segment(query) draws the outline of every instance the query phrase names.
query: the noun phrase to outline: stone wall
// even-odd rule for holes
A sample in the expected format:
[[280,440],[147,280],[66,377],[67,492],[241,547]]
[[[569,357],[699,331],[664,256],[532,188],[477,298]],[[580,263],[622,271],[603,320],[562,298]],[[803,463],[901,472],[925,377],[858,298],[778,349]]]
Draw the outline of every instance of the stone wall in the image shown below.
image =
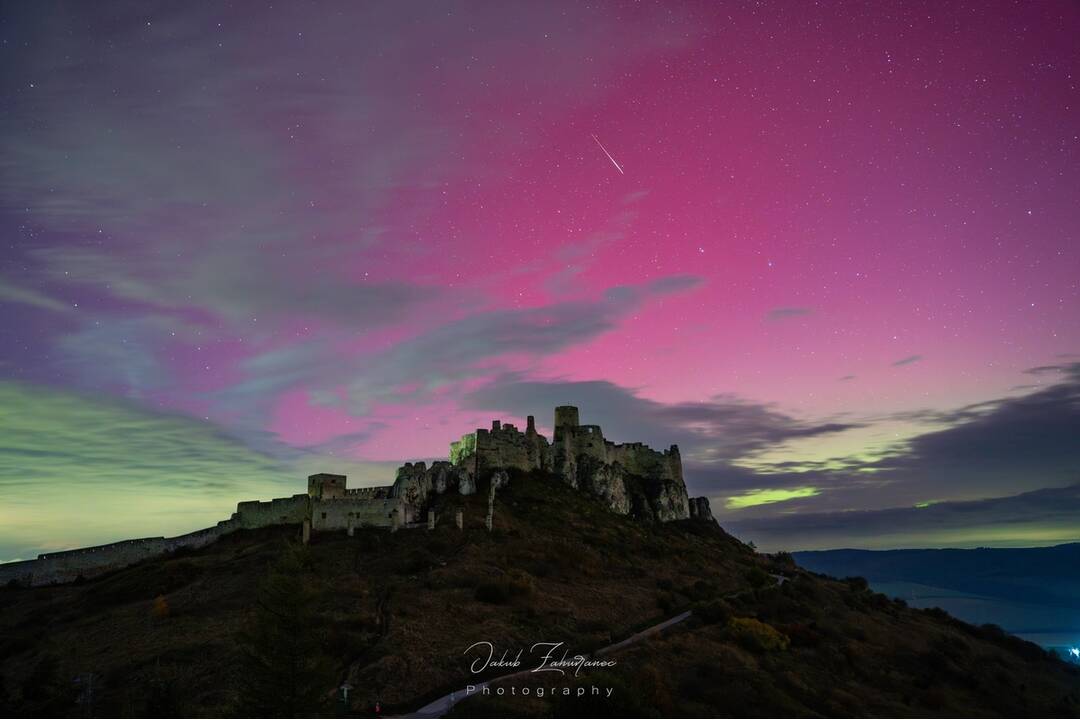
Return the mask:
[[462,436],[460,440],[451,443],[449,457],[450,462],[455,465],[459,465],[468,458],[475,455],[476,449],[476,431]]
[[81,577],[88,579],[107,572],[123,568],[144,560],[161,556],[183,548],[194,549],[203,547],[240,527],[234,518],[211,527],[171,538],[157,537],[126,540],[99,546],[42,554],[37,559],[13,563],[0,564],[0,586],[12,581],[23,586],[37,586],[55,583],[71,582]]
[[310,498],[307,494],[298,494],[288,498],[280,498],[265,502],[259,501],[249,501],[238,503],[236,515],[240,528],[251,529],[283,524],[297,524],[302,523],[308,514]]
[[385,499],[389,497],[393,486],[388,484],[387,486],[368,487],[351,489],[346,490],[345,498],[358,499]]
[[400,504],[399,500],[387,498],[383,499],[343,498],[342,499],[316,500],[312,502],[311,526],[313,531],[330,531],[347,530],[351,528],[370,527],[391,528],[393,521],[393,512]]
[[313,498],[327,499],[344,497],[346,493],[347,478],[343,475],[326,473],[320,473],[309,476],[308,481],[308,495]]
[[462,439],[450,444],[450,460],[452,464],[467,468],[474,477],[482,477],[494,469],[513,468],[527,472],[536,469],[547,469],[550,465],[549,445],[546,438],[536,432],[533,420],[530,415],[527,428],[524,433],[511,424],[504,424],[497,420],[493,421],[491,430],[479,429],[462,437]]

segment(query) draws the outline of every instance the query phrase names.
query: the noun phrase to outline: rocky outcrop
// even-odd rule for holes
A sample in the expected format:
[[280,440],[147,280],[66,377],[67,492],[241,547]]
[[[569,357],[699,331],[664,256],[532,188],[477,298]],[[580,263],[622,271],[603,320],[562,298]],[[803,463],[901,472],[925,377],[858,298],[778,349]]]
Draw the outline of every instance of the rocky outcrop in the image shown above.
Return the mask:
[[611,511],[649,522],[664,522],[689,518],[690,514],[689,502],[684,484],[677,480],[660,476],[644,476],[631,472],[620,463],[602,463],[587,455],[581,455],[573,463],[576,474],[571,486],[599,500]]
[[424,461],[416,463],[406,463],[397,470],[396,478],[391,491],[391,497],[401,499],[405,504],[415,508],[425,508],[433,488],[432,475],[428,470]]
[[400,499],[408,506],[417,512],[428,506],[431,496],[453,492],[469,495],[477,492],[475,479],[466,467],[453,465],[446,461],[435,461],[429,469],[423,461],[415,463],[406,463],[398,469],[395,482],[390,492],[390,497]]
[[689,499],[689,506],[690,518],[693,519],[714,522],[716,521],[711,511],[710,500],[706,497],[702,496]]
[[631,513],[632,506],[627,484],[626,474],[623,467],[619,464],[607,465],[585,463],[577,468],[578,476],[575,484],[578,489],[597,498],[609,509],[614,512],[625,515]]
[[665,522],[690,518],[689,499],[686,487],[681,478],[677,481],[663,479],[656,483],[657,493],[650,499],[657,521]]
[[457,474],[457,486],[458,492],[462,495],[471,495],[477,492],[476,478],[464,468],[454,467]]

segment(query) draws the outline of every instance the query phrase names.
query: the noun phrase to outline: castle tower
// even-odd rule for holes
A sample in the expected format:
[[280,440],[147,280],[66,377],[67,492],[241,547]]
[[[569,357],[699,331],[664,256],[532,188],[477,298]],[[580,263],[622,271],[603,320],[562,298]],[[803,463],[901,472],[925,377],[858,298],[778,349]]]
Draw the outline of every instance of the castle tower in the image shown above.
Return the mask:
[[308,477],[308,494],[310,498],[318,499],[341,498],[345,496],[346,486],[346,476],[326,473],[318,473]]
[[557,441],[561,440],[563,436],[563,430],[569,428],[571,429],[579,425],[579,411],[577,407],[568,405],[555,407],[554,426],[554,434],[553,439]]

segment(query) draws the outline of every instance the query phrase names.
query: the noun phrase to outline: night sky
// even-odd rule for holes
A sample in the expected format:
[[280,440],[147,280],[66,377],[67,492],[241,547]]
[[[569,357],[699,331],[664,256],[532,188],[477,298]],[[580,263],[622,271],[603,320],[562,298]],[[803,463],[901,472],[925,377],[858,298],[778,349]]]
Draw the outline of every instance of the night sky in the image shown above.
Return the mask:
[[573,403],[612,440],[681,445],[690,493],[708,495],[723,527],[765,549],[1051,544],[1080,538],[1080,7],[1064,2],[932,2],[479,3],[6,3],[0,13],[0,561],[60,548],[193,530],[226,518],[237,501],[303,492],[309,471],[346,472],[352,484],[387,484],[402,460],[445,457],[449,441],[497,417],[522,424],[527,413],[549,434],[554,405]]

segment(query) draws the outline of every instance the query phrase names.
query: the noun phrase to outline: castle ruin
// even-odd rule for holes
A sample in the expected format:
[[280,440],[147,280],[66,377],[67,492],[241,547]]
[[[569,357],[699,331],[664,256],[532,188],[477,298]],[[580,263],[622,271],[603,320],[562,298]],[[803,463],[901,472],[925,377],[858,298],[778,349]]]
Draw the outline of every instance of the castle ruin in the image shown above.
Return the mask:
[[569,486],[595,498],[613,512],[651,523],[695,518],[713,520],[707,497],[688,498],[677,445],[661,452],[640,443],[618,444],[605,439],[599,425],[580,425],[577,407],[562,406],[555,408],[552,442],[536,431],[534,417],[529,415],[525,431],[495,419],[490,429],[481,428],[450,444],[449,461],[406,463],[398,469],[393,485],[349,489],[345,475],[322,473],[309,476],[306,493],[265,501],[241,501],[231,517],[215,526],[172,538],[142,538],[87,548],[41,554],[36,560],[0,564],[0,584],[43,585],[90,577],[184,548],[200,548],[235,530],[282,525],[301,525],[305,543],[312,532],[345,531],[351,536],[356,528],[370,527],[396,530],[429,526],[429,508],[433,496],[453,492],[469,496],[477,491],[479,481],[497,476],[502,484],[508,470],[545,472]]

